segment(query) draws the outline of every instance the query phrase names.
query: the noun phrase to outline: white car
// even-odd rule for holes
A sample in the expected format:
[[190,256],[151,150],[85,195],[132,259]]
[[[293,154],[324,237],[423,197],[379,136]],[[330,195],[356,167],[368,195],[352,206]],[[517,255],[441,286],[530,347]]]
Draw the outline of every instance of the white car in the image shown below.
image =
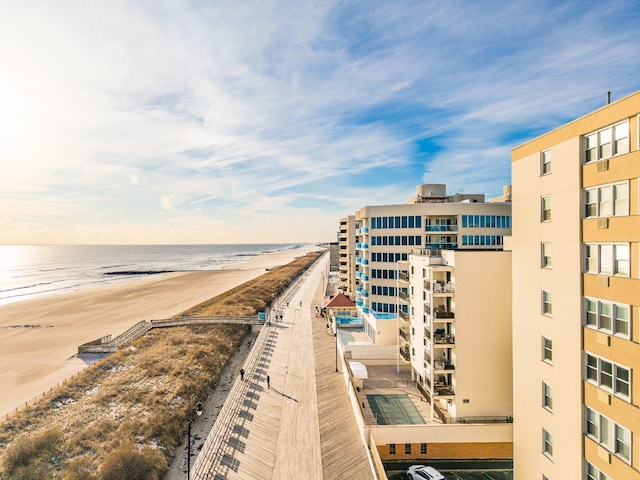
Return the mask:
[[443,475],[434,468],[430,466],[419,465],[415,465],[410,467],[407,471],[408,476],[410,480],[443,480],[445,479],[444,475]]

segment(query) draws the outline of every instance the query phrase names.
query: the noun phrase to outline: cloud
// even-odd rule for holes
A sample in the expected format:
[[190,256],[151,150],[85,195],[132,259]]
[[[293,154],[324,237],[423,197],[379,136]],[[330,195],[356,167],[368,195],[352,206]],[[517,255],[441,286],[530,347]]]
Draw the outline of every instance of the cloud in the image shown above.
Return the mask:
[[[419,182],[447,183],[451,189],[497,196],[510,176],[510,150],[519,143],[603,105],[606,91],[613,90],[615,99],[636,89],[640,63],[629,52],[638,51],[640,40],[633,33],[640,16],[632,3],[614,0],[604,10],[599,3],[513,2],[403,2],[257,2],[130,2],[125,0],[92,4],[74,1],[54,5],[47,1],[7,2],[0,5],[0,31],[6,48],[0,50],[3,74],[0,78],[0,162],[0,233],[0,242],[29,238],[33,243],[72,237],[84,242],[132,241],[157,228],[182,230],[169,241],[202,241],[287,240],[292,233],[284,226],[293,219],[306,240],[333,240],[338,219],[367,204],[405,202]],[[113,223],[118,211],[126,212],[127,233]],[[184,225],[197,226],[185,234]]]

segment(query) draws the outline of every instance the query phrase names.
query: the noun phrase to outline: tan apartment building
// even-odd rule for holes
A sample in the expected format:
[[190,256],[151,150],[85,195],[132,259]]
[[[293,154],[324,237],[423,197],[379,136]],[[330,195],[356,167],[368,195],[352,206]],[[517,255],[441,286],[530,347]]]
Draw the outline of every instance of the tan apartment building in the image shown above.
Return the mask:
[[518,480],[549,480],[568,479],[615,480],[640,479],[640,385],[634,374],[640,366],[640,327],[638,323],[640,299],[640,165],[639,136],[640,92],[636,92],[522,145],[512,151],[513,218],[512,257],[513,267],[514,474]]
[[431,250],[414,250],[409,256],[408,266],[409,276],[401,276],[399,284],[408,286],[407,304],[409,308],[409,316],[401,312],[399,324],[399,343],[403,358],[410,362],[412,374],[430,404],[432,422],[435,418],[444,423],[508,423],[512,422],[511,279],[511,251]]
[[352,264],[355,256],[355,240],[356,236],[355,219],[355,215],[350,215],[340,219],[339,223],[338,238],[339,274],[339,283],[338,287],[346,296],[355,301],[355,268]]
[[[416,196],[409,199],[408,204],[373,206],[365,206],[355,213],[355,255],[350,258],[350,268],[355,272],[356,286],[356,303],[358,314],[363,320],[365,330],[372,342],[378,345],[395,345],[398,340],[398,311],[408,315],[408,304],[398,305],[398,299],[408,296],[408,287],[398,285],[399,274],[407,275],[406,266],[410,252],[415,249],[438,250],[454,250],[461,249],[473,251],[502,250],[504,237],[511,235],[511,204],[507,202],[487,202],[483,194],[461,194],[447,195],[445,184],[423,184],[416,187]],[[401,350],[404,361],[409,362],[406,350]],[[401,270],[401,262],[405,262],[405,267]]]

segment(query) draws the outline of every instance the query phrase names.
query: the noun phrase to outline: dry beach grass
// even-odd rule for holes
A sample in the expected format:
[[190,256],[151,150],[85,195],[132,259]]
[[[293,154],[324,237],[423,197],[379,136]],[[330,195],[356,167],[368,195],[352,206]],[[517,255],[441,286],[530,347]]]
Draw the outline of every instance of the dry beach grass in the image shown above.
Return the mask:
[[[94,364],[35,404],[28,407],[0,425],[0,479],[83,479],[162,478],[180,440],[184,435],[191,398],[205,398],[215,387],[224,368],[247,334],[247,327],[219,325],[154,329],[128,346]],[[251,315],[263,310],[320,256],[322,252],[312,252],[185,311],[181,315]]]

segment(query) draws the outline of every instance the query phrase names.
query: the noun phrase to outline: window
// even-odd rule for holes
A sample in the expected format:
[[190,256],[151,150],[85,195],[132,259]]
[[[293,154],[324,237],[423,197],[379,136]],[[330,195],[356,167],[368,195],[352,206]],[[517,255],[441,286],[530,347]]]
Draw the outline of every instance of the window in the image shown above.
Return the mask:
[[549,457],[553,457],[553,438],[551,434],[543,428],[543,453]]
[[541,202],[542,215],[541,216],[541,221],[545,222],[551,220],[551,197],[547,196],[546,197],[542,197]]
[[608,275],[615,275],[628,277],[630,272],[629,267],[629,244],[587,244],[585,247],[585,265],[586,273]]
[[389,445],[389,454],[391,455],[395,455],[396,453],[396,444],[393,444],[393,443]]
[[411,455],[411,445],[410,443],[406,443],[405,446],[405,454],[409,455],[410,453]]
[[584,136],[584,161],[587,163],[608,158],[629,152],[629,127],[628,120],[620,123],[590,134]]
[[586,354],[586,364],[585,381],[586,381],[614,394],[615,396],[620,397],[627,401],[630,401],[630,369],[624,366],[616,364],[606,359],[587,353]]
[[630,338],[630,309],[629,305],[620,304],[599,300],[589,298],[585,298],[585,326],[594,329],[625,338]]
[[587,461],[585,461],[586,465],[585,466],[585,480],[611,480],[610,478],[593,465]]
[[551,173],[551,152],[549,150],[541,152],[541,175],[546,175],[550,173]]
[[542,337],[542,360],[548,363],[552,363],[552,340],[548,338],[544,337]]
[[553,407],[552,394],[551,386],[543,382],[542,385],[542,406],[548,410],[552,410]]
[[585,190],[585,217],[599,217],[624,216],[629,214],[629,186],[627,182],[617,184],[595,187]]
[[552,297],[551,292],[546,290],[542,290],[542,314],[547,315],[551,315],[552,313]]
[[421,443],[420,450],[420,452],[422,455],[426,455],[427,453],[427,444],[425,443]]
[[542,242],[541,245],[541,267],[544,268],[550,268],[551,266],[551,244],[548,242]]
[[585,407],[585,434],[604,448],[615,455],[628,463],[631,463],[631,431],[608,418],[602,415],[598,412],[588,407]]

